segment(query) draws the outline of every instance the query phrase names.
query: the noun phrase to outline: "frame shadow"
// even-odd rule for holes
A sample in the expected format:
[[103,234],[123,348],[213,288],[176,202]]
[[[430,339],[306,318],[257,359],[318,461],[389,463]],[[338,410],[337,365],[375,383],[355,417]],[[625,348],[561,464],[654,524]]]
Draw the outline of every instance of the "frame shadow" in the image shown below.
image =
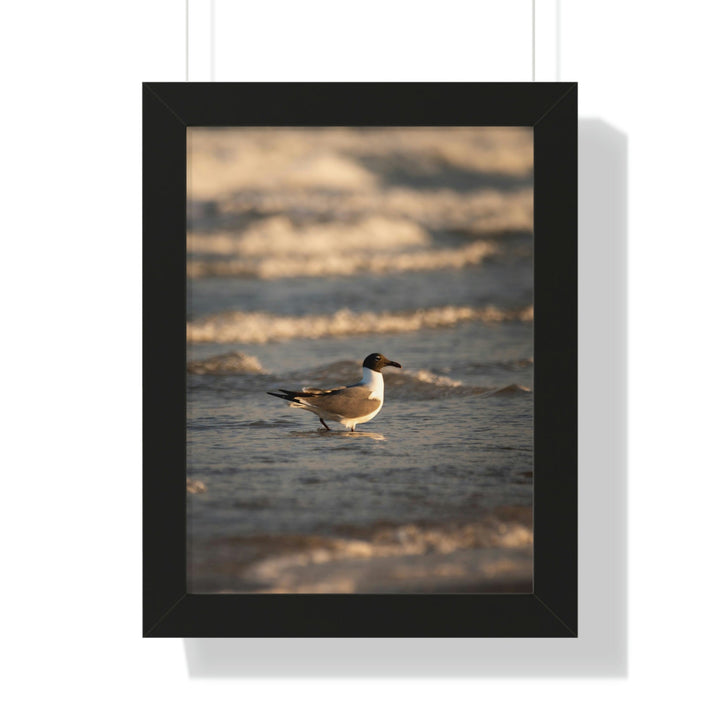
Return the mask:
[[598,118],[579,120],[578,134],[579,156],[579,427],[579,638],[187,638],[183,641],[190,678],[267,677],[625,677],[627,673],[627,165],[627,136]]

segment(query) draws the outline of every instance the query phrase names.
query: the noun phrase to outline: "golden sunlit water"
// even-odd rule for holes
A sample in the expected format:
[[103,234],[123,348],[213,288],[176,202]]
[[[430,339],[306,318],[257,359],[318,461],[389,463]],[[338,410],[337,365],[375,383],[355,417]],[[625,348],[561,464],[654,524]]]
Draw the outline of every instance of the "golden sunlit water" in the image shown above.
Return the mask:
[[[528,592],[532,589],[533,389],[532,186],[532,130],[523,128],[195,129],[188,130],[188,580],[190,592],[320,592],[343,593],[451,592]],[[327,433],[315,416],[265,394],[278,388],[331,387],[359,381],[363,357],[378,351],[404,366],[385,370],[385,404],[378,415],[352,433],[335,423]]]

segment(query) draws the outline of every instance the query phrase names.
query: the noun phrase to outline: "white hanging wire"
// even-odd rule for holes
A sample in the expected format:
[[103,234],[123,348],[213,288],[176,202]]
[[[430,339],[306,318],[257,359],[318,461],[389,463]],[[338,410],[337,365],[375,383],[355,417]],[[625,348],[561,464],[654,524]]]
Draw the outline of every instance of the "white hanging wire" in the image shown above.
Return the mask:
[[211,82],[215,82],[215,0],[210,0],[210,76]]
[[[555,45],[554,80],[560,83],[561,43],[561,0],[554,0],[554,13],[549,6],[549,2],[543,2],[540,13],[541,17],[541,39],[548,40],[552,35],[552,30],[548,29],[547,22],[544,22],[551,11],[554,18],[554,37]],[[537,23],[536,0],[532,0],[532,81],[536,82],[537,48]],[[549,63],[547,53],[541,53],[541,57],[544,58],[541,66],[544,75]],[[546,42],[540,46],[544,49],[549,44]]]
[[[209,0],[209,4],[204,8],[209,11],[209,67],[210,81],[215,82],[215,77],[216,56],[215,37],[216,18],[215,0]],[[190,49],[190,0],[185,0],[185,81],[189,83]],[[197,2],[194,7],[197,9]]]
[[535,82],[536,76],[535,62],[536,50],[535,27],[535,0],[532,0],[532,81]]
[[556,20],[556,81],[560,82],[560,52],[561,54],[560,33],[561,28],[560,21],[560,12],[561,0],[556,0],[556,14],[555,12]]

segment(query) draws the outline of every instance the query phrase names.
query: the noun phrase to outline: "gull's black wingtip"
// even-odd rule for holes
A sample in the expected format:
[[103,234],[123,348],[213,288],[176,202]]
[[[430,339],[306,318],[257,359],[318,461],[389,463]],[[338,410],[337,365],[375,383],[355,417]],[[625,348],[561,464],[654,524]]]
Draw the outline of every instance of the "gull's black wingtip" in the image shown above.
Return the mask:
[[267,394],[273,396],[286,400],[288,399],[286,395],[282,395],[277,393],[267,391]]

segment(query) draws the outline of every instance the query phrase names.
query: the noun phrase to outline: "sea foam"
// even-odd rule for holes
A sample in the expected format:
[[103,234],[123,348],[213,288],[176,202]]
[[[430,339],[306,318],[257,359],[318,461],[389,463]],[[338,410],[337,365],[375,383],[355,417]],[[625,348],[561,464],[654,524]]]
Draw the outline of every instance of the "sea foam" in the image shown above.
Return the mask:
[[346,250],[341,243],[324,252],[318,251],[269,254],[264,256],[232,257],[222,260],[189,260],[187,264],[188,277],[251,277],[268,279],[292,277],[348,276],[359,274],[384,274],[452,269],[456,269],[479,264],[486,258],[497,253],[497,244],[487,241],[476,241],[460,248],[452,249],[428,249],[389,252],[367,248],[362,250],[353,249],[352,244]]
[[264,343],[304,338],[312,339],[374,333],[401,333],[430,328],[451,327],[461,322],[476,321],[487,323],[498,323],[510,321],[530,322],[533,318],[533,306],[517,309],[504,309],[493,306],[478,307],[458,306],[445,306],[402,312],[354,312],[346,308],[331,314],[320,314],[300,316],[284,316],[261,312],[230,311],[197,319],[187,323],[187,340],[191,343]]

